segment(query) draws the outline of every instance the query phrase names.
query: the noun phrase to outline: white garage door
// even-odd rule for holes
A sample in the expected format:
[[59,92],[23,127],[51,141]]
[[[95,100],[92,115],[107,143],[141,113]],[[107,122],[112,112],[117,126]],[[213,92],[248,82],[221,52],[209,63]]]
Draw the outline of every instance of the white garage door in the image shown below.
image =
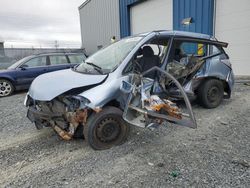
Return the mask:
[[234,71],[236,75],[250,75],[250,16],[250,0],[239,0],[241,1],[233,0],[216,0],[216,6],[215,29],[215,35],[219,40],[224,41],[230,43],[226,51],[230,57],[233,65]]
[[173,17],[172,19],[173,9],[172,0],[147,0],[147,1],[135,5],[135,6],[131,7],[130,14],[131,12],[131,33],[134,34],[155,30],[160,30],[165,29],[172,30],[173,26]]

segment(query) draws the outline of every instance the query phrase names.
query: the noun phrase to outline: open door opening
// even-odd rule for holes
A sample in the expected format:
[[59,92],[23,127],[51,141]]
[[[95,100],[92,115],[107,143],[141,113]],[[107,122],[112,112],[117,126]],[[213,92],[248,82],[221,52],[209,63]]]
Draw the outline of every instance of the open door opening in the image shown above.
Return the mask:
[[[127,102],[124,111],[123,116],[124,120],[133,125],[145,128],[149,128],[158,126],[168,122],[187,127],[193,128],[197,128],[197,126],[193,111],[189,100],[187,96],[180,83],[172,76],[167,72],[162,70],[158,67],[154,67],[141,74],[132,74],[131,77],[130,82],[123,82],[121,86],[121,90],[125,93],[127,93]],[[165,79],[172,80],[172,81],[180,91],[181,95],[182,95],[185,102],[186,107],[182,108],[178,107],[172,100],[165,87]],[[157,73],[159,79],[152,79],[145,76],[152,72]]]

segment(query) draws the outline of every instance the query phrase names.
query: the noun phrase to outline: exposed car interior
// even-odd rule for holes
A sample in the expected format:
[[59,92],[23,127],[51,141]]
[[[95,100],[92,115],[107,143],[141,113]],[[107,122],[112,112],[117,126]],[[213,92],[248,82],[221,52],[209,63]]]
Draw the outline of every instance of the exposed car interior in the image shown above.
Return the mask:
[[203,44],[199,44],[195,42],[188,42],[179,40],[175,40],[177,41],[174,41],[173,48],[171,49],[170,56],[166,69],[169,73],[178,79],[188,76],[197,62],[199,61],[201,57],[204,57],[207,53],[206,54],[207,45]]
[[[130,65],[126,68],[124,72],[137,72],[142,73],[150,69],[155,66],[160,67],[162,64],[168,48],[169,38],[162,37],[158,37],[147,43],[140,48],[135,55],[135,56]],[[146,75],[146,77],[153,79],[155,78],[155,72],[151,72]]]
[[[144,72],[155,66],[159,67],[160,65],[160,60],[159,56],[155,55],[154,56],[154,52],[153,49],[149,46],[144,46],[142,49],[142,57],[138,59],[138,62],[140,66],[141,70],[141,72]],[[152,72],[148,74],[145,76],[153,79],[155,78],[155,74]]]
[[[176,80],[171,77],[169,77],[168,73],[159,70],[163,64],[168,51],[168,38],[162,37],[158,37],[145,44],[138,50],[132,63],[136,67],[129,82],[129,83],[124,82],[124,87],[123,91],[126,93],[130,93],[128,99],[129,97],[125,110],[124,117],[126,121],[130,123],[138,126],[143,127],[153,128],[158,126],[166,120],[171,120],[171,122],[177,122],[179,124],[191,127],[196,127],[195,119],[194,119],[190,105],[186,99],[185,103],[189,110],[188,114],[183,113],[181,110],[175,103],[171,102],[167,91],[164,85],[166,79],[176,84],[177,80]],[[184,96],[186,94],[183,92]],[[186,116],[184,118],[183,114]],[[156,69],[157,66],[159,69]]]

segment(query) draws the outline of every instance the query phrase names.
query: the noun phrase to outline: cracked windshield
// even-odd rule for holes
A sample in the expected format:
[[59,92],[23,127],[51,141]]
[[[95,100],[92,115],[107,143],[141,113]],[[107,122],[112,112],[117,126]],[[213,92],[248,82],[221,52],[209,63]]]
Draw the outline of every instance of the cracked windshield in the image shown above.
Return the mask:
[[143,37],[134,37],[130,38],[127,38],[119,41],[111,45],[110,45],[91,56],[84,62],[77,67],[76,71],[84,73],[94,73],[106,74],[112,72],[124,59],[142,38]]

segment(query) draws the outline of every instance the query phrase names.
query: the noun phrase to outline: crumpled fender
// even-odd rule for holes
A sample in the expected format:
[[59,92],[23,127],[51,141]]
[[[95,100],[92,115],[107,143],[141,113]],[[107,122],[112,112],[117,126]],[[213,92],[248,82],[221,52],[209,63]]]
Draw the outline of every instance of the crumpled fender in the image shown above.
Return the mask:
[[84,93],[82,93],[78,95],[88,99],[90,102],[91,103],[87,105],[92,108],[102,107],[107,103],[112,100],[118,98],[120,94],[120,87],[123,80],[128,81],[129,77],[128,75],[119,78],[115,77],[111,77],[113,76],[111,74],[103,84],[97,86],[83,92]]

